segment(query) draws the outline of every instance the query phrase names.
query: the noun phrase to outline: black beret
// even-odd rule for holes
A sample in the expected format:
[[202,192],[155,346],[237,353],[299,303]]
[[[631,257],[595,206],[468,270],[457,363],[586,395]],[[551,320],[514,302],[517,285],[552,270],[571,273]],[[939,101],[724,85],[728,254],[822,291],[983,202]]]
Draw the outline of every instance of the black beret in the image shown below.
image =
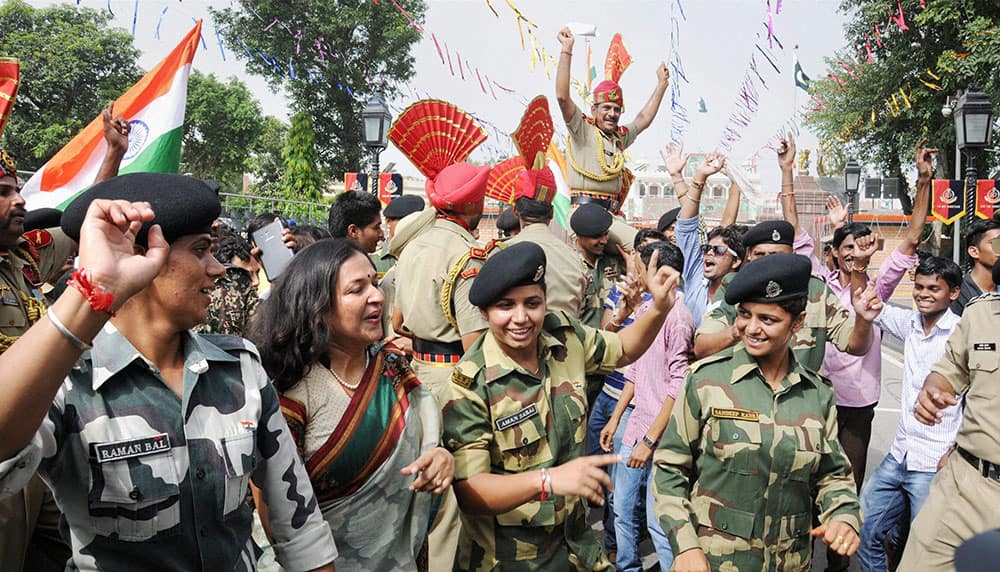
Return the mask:
[[383,209],[382,213],[386,218],[393,219],[401,219],[410,214],[423,210],[425,207],[425,203],[423,199],[416,195],[402,195],[394,199]]
[[469,294],[469,303],[484,309],[496,301],[511,289],[519,286],[536,284],[543,285],[546,265],[546,257],[542,248],[533,242],[522,242],[504,248],[491,256],[481,268],[472,285]]
[[577,208],[571,217],[570,222],[571,228],[578,236],[591,237],[599,236],[607,232],[612,223],[612,216],[605,208],[593,203],[586,203]]
[[62,211],[54,208],[39,208],[27,212],[24,218],[23,224],[25,232],[38,229],[45,229],[59,226],[62,215]]
[[786,221],[782,220],[772,220],[761,222],[747,230],[742,237],[742,243],[747,250],[758,244],[766,243],[792,246],[794,239],[794,227]]
[[509,232],[520,228],[520,221],[514,214],[513,207],[508,207],[501,213],[496,222],[496,228],[503,232]]
[[149,202],[155,214],[155,221],[144,223],[136,238],[136,244],[145,245],[149,227],[159,223],[168,244],[182,236],[210,232],[212,222],[220,216],[221,204],[215,192],[200,179],[175,174],[157,173],[132,173],[115,177],[95,185],[73,200],[63,213],[61,224],[63,231],[73,239],[78,241],[81,227],[87,210],[91,202],[96,199],[139,201]]
[[789,253],[782,253],[762,257],[753,261],[737,273],[725,291],[725,301],[729,304],[734,305],[743,302],[755,302],[774,303],[806,296],[812,267],[810,260],[805,256]]
[[677,207],[668,211],[662,215],[658,221],[656,229],[662,233],[671,225],[675,223],[680,211],[680,207]]

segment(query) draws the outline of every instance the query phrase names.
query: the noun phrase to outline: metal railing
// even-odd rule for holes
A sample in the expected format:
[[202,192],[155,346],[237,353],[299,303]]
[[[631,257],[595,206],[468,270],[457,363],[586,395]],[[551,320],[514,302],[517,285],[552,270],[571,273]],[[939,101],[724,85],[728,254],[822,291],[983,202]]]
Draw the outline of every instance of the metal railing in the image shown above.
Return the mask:
[[326,227],[330,205],[326,204],[247,194],[219,192],[219,196],[222,204],[222,216],[231,219],[238,228],[243,226],[256,215],[266,212],[275,212],[300,224],[311,224]]

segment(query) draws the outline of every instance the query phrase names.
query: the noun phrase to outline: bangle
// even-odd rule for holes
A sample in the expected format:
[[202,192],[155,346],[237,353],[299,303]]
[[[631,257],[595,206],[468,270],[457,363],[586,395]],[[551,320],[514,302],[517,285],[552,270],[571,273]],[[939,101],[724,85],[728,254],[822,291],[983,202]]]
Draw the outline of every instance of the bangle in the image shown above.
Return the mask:
[[609,321],[609,325],[619,330],[623,328],[623,324],[619,323],[617,323],[613,320]]
[[81,268],[73,272],[67,284],[77,289],[87,300],[93,310],[106,312],[113,317],[116,313],[110,309],[116,297],[102,287],[93,285],[87,276],[85,269]]
[[783,197],[786,196],[794,196],[795,194],[794,190],[790,192],[782,192],[778,194]]
[[46,314],[51,324],[78,350],[82,352],[90,349],[93,347],[79,338],[68,329],[57,316],[51,308],[46,313]]
[[563,50],[559,53],[567,55],[572,56],[572,52],[570,51]]
[[681,198],[686,198],[696,204],[700,204],[700,198],[696,199],[692,197],[687,194],[681,196]]
[[852,262],[851,267],[852,272],[866,272],[868,268],[867,264],[862,267],[860,267],[854,262]]
[[552,482],[550,472],[546,467],[541,470],[541,491],[539,501],[546,501],[552,493]]
[[690,184],[690,186],[699,191],[703,190],[705,186],[705,182],[700,182],[696,180],[692,180]]

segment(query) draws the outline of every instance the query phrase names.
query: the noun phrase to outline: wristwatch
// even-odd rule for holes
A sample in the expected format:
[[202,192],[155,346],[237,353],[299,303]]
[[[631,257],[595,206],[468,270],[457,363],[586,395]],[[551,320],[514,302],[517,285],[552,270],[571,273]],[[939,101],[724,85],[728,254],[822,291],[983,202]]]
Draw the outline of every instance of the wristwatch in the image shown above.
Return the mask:
[[656,443],[647,436],[645,434],[642,438],[642,442],[648,447],[652,450],[657,448],[656,447]]

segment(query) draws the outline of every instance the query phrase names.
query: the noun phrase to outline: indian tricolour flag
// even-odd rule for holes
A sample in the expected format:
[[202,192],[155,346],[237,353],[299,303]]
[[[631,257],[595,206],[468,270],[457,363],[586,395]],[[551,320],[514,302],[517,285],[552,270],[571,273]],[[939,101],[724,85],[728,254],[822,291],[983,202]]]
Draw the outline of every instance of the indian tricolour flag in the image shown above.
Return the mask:
[[[166,58],[114,102],[114,114],[123,116],[131,126],[128,149],[118,171],[122,174],[133,172],[178,172],[187,94],[187,85],[192,61],[200,40],[201,20],[194,27]],[[99,115],[27,181],[22,192],[29,210],[45,207],[63,209],[79,194],[93,184],[106,153],[107,145],[103,138],[103,124]]]
[[564,229],[569,230],[569,217],[571,202],[569,188],[567,181],[567,167],[565,159],[563,155],[552,141],[546,153],[548,165],[552,171],[556,180],[557,188],[557,192],[553,202],[554,220]]

